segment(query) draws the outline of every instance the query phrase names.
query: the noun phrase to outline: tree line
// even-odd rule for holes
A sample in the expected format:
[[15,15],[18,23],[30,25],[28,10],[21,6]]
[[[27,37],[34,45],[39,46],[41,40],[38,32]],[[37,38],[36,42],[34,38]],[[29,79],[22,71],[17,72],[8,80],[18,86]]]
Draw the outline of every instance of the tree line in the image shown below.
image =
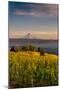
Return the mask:
[[25,45],[27,46],[22,46],[18,47],[12,46],[10,49],[10,51],[16,52],[21,51],[36,51],[41,53],[42,56],[43,54],[44,56],[45,52],[42,48],[38,47],[36,47],[33,45]]

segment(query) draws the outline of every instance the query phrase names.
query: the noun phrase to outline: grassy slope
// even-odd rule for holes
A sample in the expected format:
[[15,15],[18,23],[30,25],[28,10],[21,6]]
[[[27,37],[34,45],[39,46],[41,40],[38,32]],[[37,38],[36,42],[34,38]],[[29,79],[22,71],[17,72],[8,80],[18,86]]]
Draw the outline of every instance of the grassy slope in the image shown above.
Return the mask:
[[22,52],[10,52],[9,55],[9,76],[10,86],[13,87],[25,87],[36,86],[40,86],[53,85],[57,85],[58,83],[58,57],[57,55],[45,53],[44,57],[43,55],[42,57],[39,52],[23,51],[25,52],[20,51]]

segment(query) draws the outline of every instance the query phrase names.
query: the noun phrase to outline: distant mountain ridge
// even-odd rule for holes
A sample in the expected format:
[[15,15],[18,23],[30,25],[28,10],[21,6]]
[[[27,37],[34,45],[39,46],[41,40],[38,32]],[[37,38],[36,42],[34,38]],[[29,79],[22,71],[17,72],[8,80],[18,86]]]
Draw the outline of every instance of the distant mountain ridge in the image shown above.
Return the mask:
[[27,39],[34,39],[34,37],[30,34],[32,33],[29,33],[27,34],[22,38]]
[[39,40],[48,41],[58,41],[58,39],[48,39],[38,38],[30,33],[28,33],[24,36],[19,38],[8,38],[11,39],[29,39],[27,40],[31,39],[34,40],[38,40],[41,41]]
[[[25,36],[20,38],[21,39],[32,39],[43,40],[59,40],[57,39],[46,39],[38,38],[31,34],[32,33],[27,33]],[[18,37],[18,39],[19,39],[19,38]]]

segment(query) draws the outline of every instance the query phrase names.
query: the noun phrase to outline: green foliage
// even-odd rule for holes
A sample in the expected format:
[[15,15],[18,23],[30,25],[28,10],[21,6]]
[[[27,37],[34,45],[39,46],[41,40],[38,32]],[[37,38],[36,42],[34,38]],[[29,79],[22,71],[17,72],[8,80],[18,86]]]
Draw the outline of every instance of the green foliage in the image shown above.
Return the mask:
[[38,47],[37,51],[40,52],[40,55],[45,55],[45,51],[39,47]]
[[22,46],[21,49],[23,51],[28,51],[28,47],[26,46]]
[[40,50],[40,55],[45,55],[45,54],[44,50]]
[[35,51],[35,48],[37,47],[30,45],[28,47],[30,52],[31,51]]
[[27,45],[29,46],[22,46],[21,49],[23,51],[35,51],[35,49],[36,47],[32,45]]
[[15,47],[13,45],[10,50],[11,51],[15,51]]
[[37,50],[39,53],[41,49],[39,46]]
[[10,48],[10,51],[17,52],[18,50],[18,48],[13,46]]

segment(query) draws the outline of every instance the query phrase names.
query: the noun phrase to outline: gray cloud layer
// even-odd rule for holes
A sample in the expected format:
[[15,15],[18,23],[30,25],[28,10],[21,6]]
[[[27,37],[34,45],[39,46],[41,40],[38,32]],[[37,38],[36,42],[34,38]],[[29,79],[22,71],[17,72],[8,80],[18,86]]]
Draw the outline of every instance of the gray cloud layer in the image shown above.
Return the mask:
[[14,14],[19,15],[26,15],[39,16],[45,16],[43,15],[48,16],[57,16],[58,12],[57,14],[58,5],[56,4],[27,4],[25,7],[29,8],[28,9],[27,11],[24,7],[24,9],[18,9],[14,10]]

